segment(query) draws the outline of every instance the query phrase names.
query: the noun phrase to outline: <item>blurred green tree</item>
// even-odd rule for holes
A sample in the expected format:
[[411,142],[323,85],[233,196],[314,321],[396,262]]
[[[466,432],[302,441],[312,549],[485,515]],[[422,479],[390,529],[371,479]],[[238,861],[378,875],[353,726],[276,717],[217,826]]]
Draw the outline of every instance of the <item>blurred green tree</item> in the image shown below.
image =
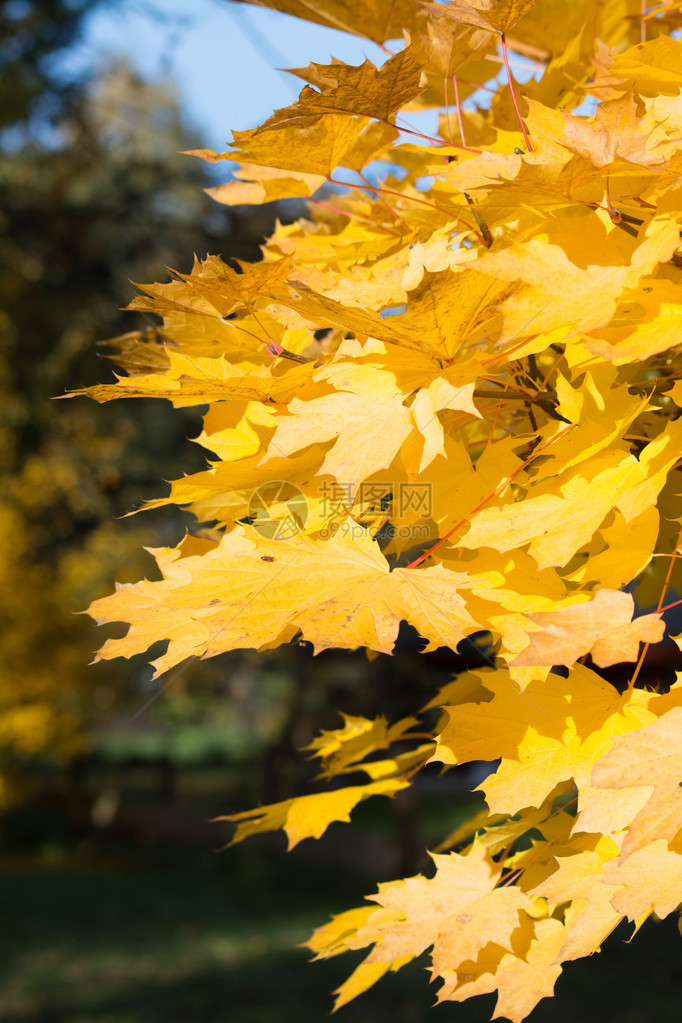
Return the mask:
[[149,567],[139,545],[153,535],[165,543],[183,527],[177,516],[157,516],[153,528],[128,519],[127,529],[114,528],[112,515],[123,514],[154,493],[160,463],[170,476],[204,466],[203,455],[185,440],[199,430],[191,413],[180,419],[158,403],[103,412],[85,400],[56,404],[50,400],[78,381],[113,379],[108,363],[97,359],[95,342],[135,326],[118,310],[135,292],[130,280],[157,279],[166,264],[185,270],[190,249],[255,258],[265,225],[244,213],[219,210],[201,191],[209,182],[200,163],[178,152],[201,144],[183,121],[170,82],[145,83],[124,63],[113,63],[98,76],[64,84],[54,70],[54,54],[71,44],[96,1],[31,3],[0,1],[0,56],[11,84],[12,102],[0,102],[0,123],[7,150],[0,173],[2,195],[0,255],[0,665],[0,805],[19,793],[19,770],[37,759],[69,756],[81,746],[83,720],[92,721],[97,707],[107,713],[116,700],[116,672],[91,672],[86,666],[96,642],[90,621],[75,614],[96,594],[108,590],[116,573],[134,578]]
[[16,125],[25,127],[36,116],[59,119],[78,91],[79,83],[62,77],[55,71],[55,56],[72,46],[80,34],[86,14],[105,0],[0,0],[0,65],[4,71],[0,78],[0,130]]

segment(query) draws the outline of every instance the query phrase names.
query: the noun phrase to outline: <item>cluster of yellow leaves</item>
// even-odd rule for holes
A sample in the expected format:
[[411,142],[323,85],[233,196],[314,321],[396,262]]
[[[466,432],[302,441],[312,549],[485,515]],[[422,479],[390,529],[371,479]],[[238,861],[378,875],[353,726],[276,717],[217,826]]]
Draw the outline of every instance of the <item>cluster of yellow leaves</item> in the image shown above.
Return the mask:
[[[670,36],[680,17],[673,4],[646,11],[637,0],[455,0],[449,3],[256,0],[266,6],[392,45],[382,67],[314,64],[292,72],[306,83],[299,98],[253,130],[236,132],[230,152],[195,154],[241,164],[234,179],[211,193],[227,205],[307,196],[309,214],[269,237],[260,263],[231,266],[212,256],[165,284],[146,285],[132,307],[162,316],[163,334],[122,339],[120,382],[85,390],[98,401],[142,395],[209,407],[199,441],[212,456],[207,470],[174,482],[166,499],[192,511],[204,529],[156,555],[163,578],[122,587],[90,608],[98,622],[129,621],[127,636],[106,642],[99,657],[131,656],[166,638],[157,671],[234,648],[268,649],[301,637],[319,651],[332,646],[391,653],[402,621],[415,627],[429,650],[487,632],[496,657],[490,671],[457,678],[434,705],[446,708],[433,740],[415,745],[411,719],[395,726],[353,718],[312,745],[326,778],[354,774],[356,783],[236,815],[237,838],[283,827],[291,844],[320,833],[370,795],[398,793],[427,762],[500,761],[482,787],[490,813],[448,839],[461,850],[434,854],[435,873],[382,886],[373,906],[349,911],[315,933],[310,945],[319,955],[372,946],[368,957],[339,992],[340,1004],[430,947],[441,1000],[498,990],[497,1014],[519,1022],[552,990],[563,961],[594,953],[620,920],[667,914],[682,901],[682,686],[658,697],[629,685],[623,694],[577,660],[589,655],[599,668],[634,660],[664,638],[662,608],[680,533],[682,283],[682,42]],[[437,111],[439,138],[419,134],[403,114]],[[536,74],[521,87],[513,76],[508,53]],[[390,167],[381,184],[369,178],[376,159]],[[656,611],[639,615],[627,587]]]
[[[553,673],[521,690],[503,669],[484,670],[461,677],[439,695],[446,714],[430,760],[448,764],[500,760],[499,767],[480,785],[489,809],[448,836],[441,849],[460,846],[462,851],[433,853],[433,875],[383,884],[371,901],[379,904],[346,911],[315,932],[308,945],[321,958],[371,946],[368,956],[337,991],[337,1008],[392,971],[431,948],[432,978],[442,980],[438,1000],[463,1000],[475,994],[498,992],[495,1016],[522,1021],[541,999],[552,994],[562,963],[592,954],[624,918],[639,926],[653,913],[664,918],[682,902],[682,689],[659,695],[633,689],[622,694],[588,668],[576,664],[566,677]],[[337,734],[342,743],[347,727]],[[366,771],[373,762],[356,766]]]

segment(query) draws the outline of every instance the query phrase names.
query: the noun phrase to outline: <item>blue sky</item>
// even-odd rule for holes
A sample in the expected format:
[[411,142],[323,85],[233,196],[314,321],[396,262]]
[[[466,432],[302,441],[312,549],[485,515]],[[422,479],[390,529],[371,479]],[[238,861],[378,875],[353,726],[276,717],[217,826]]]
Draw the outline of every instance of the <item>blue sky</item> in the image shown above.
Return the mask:
[[125,54],[145,78],[154,79],[167,75],[173,82],[187,119],[200,133],[206,146],[224,152],[233,129],[252,128],[266,119],[274,109],[295,99],[304,83],[276,68],[305,66],[311,61],[327,64],[332,55],[351,63],[361,63],[366,55],[376,63],[384,63],[387,54],[366,40],[254,6],[217,0],[118,0],[114,5],[97,10],[87,20],[83,39],[69,54],[64,66],[74,69],[95,66],[105,53]]
[[[297,97],[304,82],[279,68],[305,66],[311,61],[328,64],[332,56],[358,65],[367,57],[379,66],[387,59],[386,52],[367,40],[246,3],[233,3],[226,0],[115,0],[97,7],[87,18],[82,39],[60,61],[66,73],[95,69],[109,55],[124,55],[142,76],[150,80],[170,79],[189,125],[198,132],[203,145],[222,153],[228,148],[232,130],[252,128],[267,119],[275,108],[288,104]],[[430,135],[436,132],[437,112],[411,113],[409,124]],[[221,181],[227,178],[230,165],[220,164],[208,171]],[[530,77],[532,70],[515,65],[515,74],[520,81]]]

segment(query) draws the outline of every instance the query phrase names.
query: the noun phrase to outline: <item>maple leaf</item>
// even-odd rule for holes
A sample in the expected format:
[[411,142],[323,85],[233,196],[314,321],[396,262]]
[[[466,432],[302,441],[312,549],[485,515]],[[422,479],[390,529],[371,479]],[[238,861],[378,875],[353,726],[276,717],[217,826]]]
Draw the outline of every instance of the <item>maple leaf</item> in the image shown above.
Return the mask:
[[[616,311],[618,297],[626,286],[632,286],[659,263],[669,259],[679,244],[679,229],[673,219],[666,222],[652,221],[647,228],[647,236],[625,265],[621,252],[603,260],[590,265],[580,265],[581,258],[574,262],[564,240],[536,238],[501,251],[488,253],[476,261],[476,270],[509,281],[525,280],[530,286],[507,299],[502,306],[506,326],[499,340],[506,341],[520,335],[580,324],[581,329],[593,329],[607,325]],[[583,225],[583,235],[589,230],[601,233],[596,223]]]
[[378,69],[367,59],[358,68],[338,62],[329,65],[313,64],[307,69],[290,69],[292,73],[310,82],[320,90],[305,87],[296,103],[276,111],[260,130],[289,119],[309,114],[342,112],[386,120],[419,93],[421,70],[409,47],[395,54]]
[[620,662],[636,660],[641,642],[656,643],[663,638],[665,624],[659,614],[651,614],[632,619],[634,612],[634,600],[630,594],[603,589],[597,591],[592,600],[553,612],[539,612],[526,616],[534,623],[540,626],[540,631],[530,633],[530,645],[512,662],[518,666],[568,664],[589,653],[600,668]]
[[348,950],[345,940],[347,936],[351,935],[367,922],[371,914],[375,912],[375,906],[368,905],[354,908],[333,916],[329,922],[316,928],[313,934],[306,942],[306,946],[316,953],[315,958],[320,959],[329,958]]
[[427,345],[422,342],[420,338],[392,322],[398,317],[383,318],[378,312],[347,306],[315,291],[301,283],[297,283],[295,292],[277,294],[278,300],[299,315],[321,326],[339,327],[360,336],[374,338],[412,349],[426,349]]
[[[614,889],[606,880],[608,866],[618,854],[618,848],[612,837],[585,835],[547,850],[544,862],[536,862],[526,874],[525,883],[530,893],[548,899],[551,909],[568,901],[572,904],[566,915],[564,939],[557,956],[561,961],[577,959],[600,950],[602,943],[622,920],[622,915],[612,904]],[[537,884],[537,876],[545,874],[545,878]]]
[[372,943],[374,947],[366,962],[373,963],[393,962],[406,956],[416,956],[433,944],[434,970],[452,969],[465,959],[475,958],[482,947],[491,941],[508,948],[510,935],[518,925],[523,913],[534,909],[532,902],[518,889],[495,887],[502,871],[484,847],[476,839],[466,854],[431,854],[437,870],[433,878],[418,877],[380,885],[378,894],[370,898],[382,907],[368,919],[346,943],[354,949]]
[[661,920],[675,910],[682,902],[682,857],[678,841],[673,849],[665,839],[659,839],[648,845],[629,854],[624,863],[613,860],[608,863],[604,872],[603,883],[620,887],[609,901],[617,912],[633,921],[654,911]]
[[510,283],[474,271],[465,269],[455,275],[448,271],[436,274],[426,273],[421,283],[412,293],[405,313],[398,320],[401,329],[419,334],[433,352],[450,359],[455,356],[465,341],[470,344],[490,331],[498,311],[497,306],[516,289]]
[[416,27],[422,19],[421,4],[413,0],[365,0],[360,11],[353,0],[239,0],[278,10],[296,17],[344,31],[364,36],[378,43],[401,37],[404,28]]
[[682,45],[679,40],[663,34],[646,42],[641,42],[616,56],[609,69],[609,75],[635,87],[641,95],[656,95],[667,92],[677,96],[682,85],[682,73],[681,69]]
[[356,143],[369,122],[369,118],[343,114],[316,113],[298,117],[295,121],[281,120],[265,124],[259,128],[233,132],[231,159],[236,159],[242,162],[298,172],[303,164],[308,174],[330,175]]
[[455,583],[455,576],[438,566],[422,570],[397,569],[393,572],[367,532],[349,522],[334,531],[328,540],[319,541],[300,534],[292,539],[268,540],[254,530],[237,527],[208,549],[196,554],[186,539],[178,548],[153,551],[165,577],[159,582],[127,583],[114,594],[94,602],[89,611],[98,622],[119,621],[134,602],[137,616],[125,638],[107,641],[98,654],[98,660],[145,651],[161,632],[169,641],[168,652],[153,662],[160,673],[190,656],[210,656],[227,649],[266,647],[276,639],[292,638],[300,629],[316,650],[345,645],[352,648],[362,645],[384,652],[392,651],[402,619],[410,620],[432,646],[445,645],[456,647],[465,633],[480,629],[452,584],[445,590],[443,582]]
[[[162,578],[122,586],[90,607],[97,621],[130,623],[127,635],[106,642],[98,658],[141,653],[161,639],[169,644],[156,669],[242,647],[265,650],[303,638],[318,652],[334,647],[392,653],[402,622],[416,629],[427,651],[482,633],[491,670],[462,673],[427,704],[424,724],[349,716],[308,745],[326,779],[356,772],[367,781],[233,815],[236,839],[282,826],[291,845],[322,832],[372,793],[395,794],[427,763],[500,762],[480,786],[489,807],[448,833],[434,854],[435,874],[382,885],[373,905],[342,914],[315,934],[309,945],[321,957],[364,948],[368,955],[336,993],[338,1007],[429,948],[441,1002],[497,991],[496,1012],[517,1023],[551,992],[564,960],[594,953],[619,921],[669,913],[682,897],[681,694],[658,695],[633,686],[637,672],[648,683],[645,655],[624,693],[575,661],[589,653],[600,667],[632,659],[664,634],[661,612],[633,618],[634,604],[663,607],[675,580],[679,527],[682,384],[678,379],[682,202],[682,109],[677,4],[643,12],[639,1],[463,0],[438,4],[407,0],[256,0],[263,6],[390,45],[384,65],[312,64],[292,71],[306,83],[299,98],[250,130],[235,132],[231,152],[193,151],[208,161],[240,160],[234,179],[209,191],[225,205],[264,203],[296,196],[309,200],[305,215],[274,228],[257,263],[228,264],[211,255],[165,284],[145,284],[130,309],[162,318],[162,326],[118,339],[115,363],[128,376],[76,392],[102,401],[143,396],[208,407],[198,441],[212,459],[205,470],[175,481],[146,507],[178,503],[211,529],[155,552]],[[533,61],[537,74],[520,91],[509,66],[509,51]],[[439,137],[426,135],[396,116],[402,111],[430,111]],[[592,117],[580,114],[591,95]],[[566,678],[548,668],[565,663]]]
[[291,170],[284,172],[265,166],[244,166],[235,172],[233,180],[224,184],[205,189],[206,193],[217,202],[230,206],[237,205],[260,204],[286,198],[301,196],[310,196],[320,188],[326,180],[324,176]]
[[474,995],[499,992],[493,1018],[502,1016],[516,1023],[521,1023],[542,999],[553,994],[554,986],[563,968],[556,960],[567,930],[561,921],[554,919],[542,919],[532,922],[528,920],[525,928],[518,928],[512,939],[514,952],[508,952],[493,942],[485,946],[475,961],[464,961],[456,972],[454,982],[450,978],[450,970],[445,975],[445,983],[438,993],[438,1001],[451,1000],[462,1001]]
[[168,353],[168,369],[162,373],[157,372],[136,376],[120,377],[116,384],[103,384],[71,391],[69,397],[86,395],[101,403],[119,398],[150,397],[167,399],[177,407],[240,399],[280,402],[286,401],[299,389],[306,377],[310,377],[314,369],[312,365],[292,367],[287,376],[275,377],[270,373],[248,373],[224,359],[215,359],[203,357],[193,358],[169,348]]
[[639,105],[632,93],[627,92],[624,96],[599,104],[594,121],[569,114],[564,114],[563,132],[556,138],[563,146],[588,159],[597,167],[605,167],[617,158],[644,166],[650,166],[663,163],[666,156],[656,152],[656,144],[660,139],[650,138],[648,132],[644,134],[638,130],[642,118],[638,113]]
[[[680,295],[679,285],[670,281],[646,278],[638,288],[624,292],[612,319],[606,326],[596,330],[587,343],[591,351],[600,358],[607,359],[617,365],[646,359],[676,345],[678,341],[677,319],[679,315]],[[633,315],[636,309],[638,314],[636,320]]]
[[190,274],[175,273],[180,280],[190,283],[194,291],[213,299],[223,302],[227,299],[229,303],[225,316],[240,306],[248,307],[262,291],[273,286],[286,279],[291,269],[291,261],[287,257],[271,262],[251,263],[239,262],[239,273],[218,258],[210,255],[201,261],[196,259]]
[[[338,392],[317,398],[305,403],[295,398],[289,404],[290,417],[280,418],[272,443],[272,450],[279,456],[285,456],[309,446],[312,437],[321,442],[336,438],[335,443],[326,456],[320,471],[348,484],[357,484],[379,470],[389,466],[412,430],[409,413],[397,397],[383,401],[377,397]],[[368,432],[377,439],[372,446],[367,444]]]
[[614,443],[606,450],[581,463],[579,458],[555,480],[550,473],[528,487],[528,495],[521,500],[507,501],[500,498],[490,500],[472,516],[467,530],[457,542],[457,546],[474,550],[484,546],[503,552],[528,544],[530,552],[540,568],[565,564],[594,534],[596,529],[613,509],[617,508],[628,523],[654,505],[669,472],[676,463],[676,444],[682,430],[677,421],[667,425],[660,435],[643,449],[638,460]]
[[475,550],[481,547],[489,547],[505,553],[529,543],[529,551],[540,568],[565,565],[577,550],[589,541],[606,516],[618,503],[621,494],[625,494],[638,475],[638,466],[634,458],[611,449],[607,454],[598,455],[571,471],[565,471],[560,482],[550,478],[529,489],[528,496],[518,501],[492,501],[473,516],[468,529],[457,543],[459,547]]
[[603,789],[626,789],[637,786],[651,786],[653,790],[646,802],[632,820],[622,847],[621,860],[626,860],[629,856],[658,839],[664,838],[672,842],[682,828],[682,759],[680,742],[682,734],[682,707],[672,707],[667,713],[628,736],[622,736],[614,741],[614,748],[595,764],[592,774],[592,784]]
[[240,813],[214,818],[218,821],[227,820],[238,824],[230,846],[252,835],[274,830],[283,829],[287,835],[289,851],[305,838],[319,838],[333,821],[350,821],[350,812],[360,802],[374,795],[394,796],[398,791],[409,786],[409,782],[400,778],[383,778],[363,785],[349,786],[330,792],[323,792],[302,796]]
[[496,771],[477,787],[483,791],[491,813],[513,813],[517,807],[539,806],[557,784],[573,777],[580,791],[589,787],[592,768],[609,747],[613,737],[639,728],[655,717],[648,708],[651,697],[639,691],[622,696],[595,673],[580,665],[573,665],[566,680],[551,672],[545,681],[531,681],[522,692],[504,670],[476,673],[482,685],[476,701],[443,708],[447,714],[447,723],[440,733],[432,759],[447,764],[501,760]]
[[357,765],[370,753],[376,750],[387,748],[395,741],[406,737],[405,733],[416,724],[418,719],[412,717],[406,718],[389,726],[386,718],[381,716],[373,720],[343,714],[344,728],[331,731],[324,731],[305,748],[312,751],[312,756],[322,759],[323,769],[319,777],[331,777],[341,773],[357,769]]
[[443,16],[458,22],[481,28],[491,28],[504,33],[534,7],[538,0],[475,0],[451,0],[445,5],[425,2],[424,6],[433,16]]

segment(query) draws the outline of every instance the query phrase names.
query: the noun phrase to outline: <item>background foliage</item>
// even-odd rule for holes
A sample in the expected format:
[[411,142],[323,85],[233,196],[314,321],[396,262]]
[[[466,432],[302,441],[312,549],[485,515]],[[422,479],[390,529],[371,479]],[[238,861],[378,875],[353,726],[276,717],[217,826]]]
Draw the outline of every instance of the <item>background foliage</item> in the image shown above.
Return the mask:
[[[269,848],[220,861],[187,850],[214,847],[216,830],[197,823],[223,809],[281,799],[309,789],[310,770],[293,765],[291,749],[311,741],[316,727],[337,728],[336,706],[355,715],[405,717],[427,701],[453,670],[473,665],[481,653],[414,655],[415,637],[404,636],[397,659],[325,654],[311,661],[307,648],[292,645],[265,660],[240,653],[178,675],[142,719],[156,728],[140,732],[133,718],[151,691],[143,669],[105,663],[89,674],[83,667],[95,642],[86,619],[63,613],[108,590],[113,573],[124,579],[154,572],[139,543],[175,543],[187,520],[181,513],[163,509],[112,524],[111,510],[120,515],[158,491],[159,465],[168,477],[204,467],[184,438],[199,431],[198,420],[152,400],[95,408],[84,401],[47,405],[44,398],[70,385],[113,378],[93,357],[93,341],[131,327],[115,310],[134,293],[127,280],[158,279],[165,263],[189,272],[191,249],[258,258],[256,239],[273,228],[271,207],[253,215],[240,207],[223,216],[200,195],[206,181],[197,162],[175,159],[175,150],[196,144],[180,123],[166,86],[146,87],[124,66],[112,66],[101,78],[65,85],[50,76],[50,55],[74,38],[87,4],[7,4],[2,56],[16,61],[13,93],[3,108],[10,128],[6,182],[8,240],[3,242],[3,448],[3,658],[9,682],[1,732],[3,800],[25,808],[6,814],[3,892],[7,1019],[28,1020],[213,1018],[229,1004],[231,1019],[268,1019],[282,1004],[253,994],[263,976],[322,1016],[329,1008],[325,993],[348,973],[338,959],[302,976],[301,959],[287,953],[327,911],[340,911],[382,879],[426,869],[422,851],[477,808],[462,789],[479,779],[456,772],[438,784],[430,767],[415,781],[419,804],[407,789],[383,812],[374,800],[356,813],[354,841],[336,824],[316,850],[315,870],[272,862]],[[558,984],[559,1018],[599,1018],[619,1004],[623,1019],[638,1019],[651,1009],[651,983],[658,989],[657,1017],[678,1018],[668,951],[675,931],[670,919],[629,946],[609,944],[601,964],[569,964]],[[361,1018],[421,1019],[432,998],[409,967],[347,1011]],[[466,104],[464,128],[492,146],[483,123],[490,115],[523,145],[503,78],[493,116]],[[637,681],[661,688],[670,680],[670,643],[658,666],[651,650]],[[641,603],[655,607],[668,571],[661,558],[641,580]],[[72,762],[71,776],[44,773],[45,758]],[[249,774],[225,766],[227,748],[235,760],[250,756]],[[440,119],[446,142],[456,129],[453,91],[449,118]],[[488,1018],[490,995],[468,1012],[470,1019]],[[657,18],[665,31],[676,24],[673,8]],[[670,488],[667,521],[675,524],[675,487]],[[623,996],[622,973],[642,978]],[[655,416],[642,429],[650,440],[657,431]],[[72,755],[95,748],[95,760]],[[322,200],[350,211],[347,200]],[[658,364],[651,379],[670,373]],[[399,200],[386,199],[409,219]]]
[[[625,0],[575,4],[565,35],[554,0],[411,2],[352,10],[340,0],[263,0],[264,5],[363,35],[382,45],[398,39],[383,65],[312,64],[292,71],[306,83],[298,99],[254,129],[234,132],[231,152],[195,151],[209,162],[239,159],[237,177],[209,193],[228,206],[305,196],[310,214],[274,230],[263,247],[263,260],[231,266],[212,255],[164,284],[145,284],[131,307],[163,317],[163,334],[119,342],[120,380],[75,391],[97,399],[164,397],[180,408],[209,404],[199,442],[209,451],[209,468],[178,480],[147,508],[184,505],[201,527],[178,544],[153,551],[162,578],[124,585],[89,610],[99,623],[129,622],[126,634],[106,640],[99,659],[153,652],[155,675],[174,674],[188,659],[248,648],[265,651],[298,641],[316,652],[365,647],[370,657],[398,652],[407,624],[425,652],[472,644],[488,667],[462,673],[414,714],[397,720],[351,716],[307,745],[329,787],[230,815],[235,840],[282,827],[291,847],[326,830],[371,796],[405,793],[428,764],[494,763],[480,786],[486,805],[438,843],[423,874],[380,885],[378,893],[317,929],[308,944],[320,959],[368,948],[367,956],[336,991],[338,1008],[429,950],[440,1002],[497,992],[496,1014],[520,1022],[552,991],[565,963],[593,954],[618,924],[668,916],[681,901],[679,742],[682,714],[673,677],[643,689],[642,668],[649,649],[664,643],[666,595],[678,585],[680,392],[675,360],[680,303],[679,129],[682,125],[676,4],[653,10]],[[438,111],[437,138],[404,125],[404,112]],[[532,58],[536,73],[521,92],[511,71],[509,53]],[[389,165],[381,184],[368,179],[376,160]],[[599,670],[634,663],[628,680]],[[344,189],[328,202],[324,184]]]
[[[118,520],[155,490],[157,459],[173,474],[200,467],[202,459],[187,439],[199,431],[196,415],[176,416],[161,402],[119,407],[106,420],[89,402],[51,402],[76,381],[114,379],[97,342],[135,327],[150,328],[155,318],[132,318],[120,310],[136,291],[130,282],[163,274],[165,265],[188,269],[192,252],[221,251],[255,259],[259,239],[273,222],[273,211],[221,210],[201,192],[211,183],[200,164],[179,154],[198,140],[183,120],[170,82],[145,83],[123,60],[74,79],[64,75],[56,58],[72,46],[97,2],[3,3],[1,49],[7,95],[2,105],[2,240],[0,244],[0,516],[3,526],[0,543],[0,638],[3,684],[0,690],[0,804],[14,803],[36,792],[36,769],[49,762],[65,763],[92,750],[93,733],[121,721],[116,747],[136,748],[125,723],[149,698],[144,671],[93,671],[87,667],[97,642],[92,624],[80,613],[93,597],[110,589],[114,577],[133,579],[152,567],[141,548],[151,533],[171,543],[183,533],[184,516],[158,512],[153,523],[143,526],[135,519]],[[183,702],[184,718],[193,717],[199,752],[203,747],[206,715],[200,694],[196,707]],[[227,685],[223,672],[205,680],[205,691],[215,693]],[[164,750],[163,734],[144,740],[152,757]],[[169,703],[165,701],[157,722],[148,713],[143,723],[157,733]],[[250,682],[241,702],[250,701]],[[181,695],[178,683],[169,696]]]

